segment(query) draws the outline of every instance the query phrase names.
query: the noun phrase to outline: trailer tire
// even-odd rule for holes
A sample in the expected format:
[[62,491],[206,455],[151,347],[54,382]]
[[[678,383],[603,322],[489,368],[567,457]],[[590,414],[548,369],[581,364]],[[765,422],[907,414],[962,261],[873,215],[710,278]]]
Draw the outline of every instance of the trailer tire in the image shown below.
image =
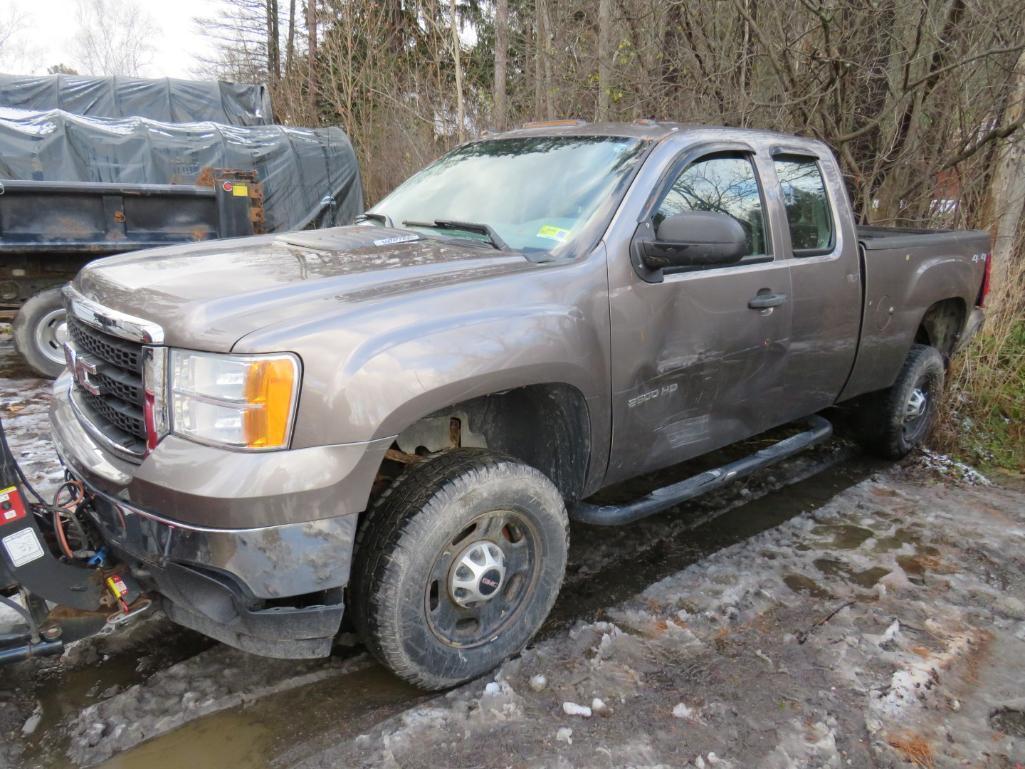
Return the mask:
[[549,613],[564,577],[568,545],[568,519],[563,499],[553,483],[539,471],[514,459],[482,449],[464,448],[445,452],[410,466],[373,505],[357,536],[356,560],[349,590],[349,604],[355,627],[371,652],[396,675],[419,687],[431,690],[449,688],[488,672],[528,643]]
[[65,367],[63,345],[67,335],[66,316],[61,288],[57,287],[39,292],[28,299],[19,310],[13,322],[13,336],[15,347],[31,368],[44,377],[53,379],[58,376]]
[[893,386],[866,399],[860,406],[859,431],[862,443],[870,450],[886,459],[901,459],[925,441],[934,423],[945,377],[944,359],[940,352],[931,346],[915,344],[911,349]]

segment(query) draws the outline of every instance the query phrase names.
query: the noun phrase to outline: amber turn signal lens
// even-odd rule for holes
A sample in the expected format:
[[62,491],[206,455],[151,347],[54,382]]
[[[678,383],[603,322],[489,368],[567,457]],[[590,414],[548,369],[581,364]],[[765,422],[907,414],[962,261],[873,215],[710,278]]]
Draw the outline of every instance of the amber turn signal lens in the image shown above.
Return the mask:
[[297,372],[294,360],[290,356],[252,361],[246,373],[245,399],[248,406],[243,415],[243,433],[248,448],[284,448],[287,442],[293,407]]

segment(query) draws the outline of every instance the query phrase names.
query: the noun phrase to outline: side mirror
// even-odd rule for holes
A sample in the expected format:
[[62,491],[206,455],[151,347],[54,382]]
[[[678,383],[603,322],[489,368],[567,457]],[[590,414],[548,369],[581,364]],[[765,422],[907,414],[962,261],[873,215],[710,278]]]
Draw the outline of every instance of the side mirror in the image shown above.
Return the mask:
[[686,211],[667,217],[657,226],[654,240],[646,240],[640,244],[642,261],[648,269],[659,270],[669,267],[697,267],[735,264],[743,258],[747,250],[746,234],[740,223],[733,217],[720,213],[696,211]]

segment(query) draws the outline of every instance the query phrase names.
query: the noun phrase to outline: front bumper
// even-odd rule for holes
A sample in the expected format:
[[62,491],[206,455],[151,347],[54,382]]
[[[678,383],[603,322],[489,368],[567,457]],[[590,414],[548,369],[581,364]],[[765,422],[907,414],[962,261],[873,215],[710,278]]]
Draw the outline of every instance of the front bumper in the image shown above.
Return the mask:
[[107,546],[118,558],[128,563],[140,584],[161,594],[165,611],[173,621],[241,649],[266,656],[296,658],[327,656],[339,628],[344,609],[341,589],[348,581],[356,517],[347,516],[315,522],[238,530],[200,529],[170,522],[89,487],[94,494],[90,512]]
[[328,655],[343,614],[342,588],[348,583],[358,514],[364,507],[371,481],[386,448],[385,441],[251,455],[199,446],[169,435],[140,465],[132,465],[104,451],[78,420],[69,398],[70,377],[65,374],[56,381],[50,415],[53,439],[63,464],[94,494],[90,512],[111,552],[129,564],[142,585],[161,594],[170,619],[238,648],[268,656],[296,658]]

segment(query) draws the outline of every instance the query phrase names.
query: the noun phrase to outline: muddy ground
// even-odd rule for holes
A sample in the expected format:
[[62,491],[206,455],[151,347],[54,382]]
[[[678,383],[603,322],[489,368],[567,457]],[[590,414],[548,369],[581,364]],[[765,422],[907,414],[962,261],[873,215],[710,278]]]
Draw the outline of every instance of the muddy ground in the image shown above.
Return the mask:
[[[157,612],[118,632],[72,642],[64,656],[0,669],[0,767],[100,766],[157,769],[164,767],[607,767],[1025,767],[1025,492],[995,485],[937,456],[921,455],[896,467],[871,461],[838,439],[715,496],[620,530],[573,527],[569,573],[553,615],[532,647],[492,675],[446,694],[426,696],[390,677],[346,635],[330,660],[298,663],[255,659],[173,626]],[[32,479],[44,488],[60,479],[45,436],[46,385],[17,366],[7,339],[0,337],[0,415]],[[76,617],[69,625],[69,638],[101,625],[101,619]]]

